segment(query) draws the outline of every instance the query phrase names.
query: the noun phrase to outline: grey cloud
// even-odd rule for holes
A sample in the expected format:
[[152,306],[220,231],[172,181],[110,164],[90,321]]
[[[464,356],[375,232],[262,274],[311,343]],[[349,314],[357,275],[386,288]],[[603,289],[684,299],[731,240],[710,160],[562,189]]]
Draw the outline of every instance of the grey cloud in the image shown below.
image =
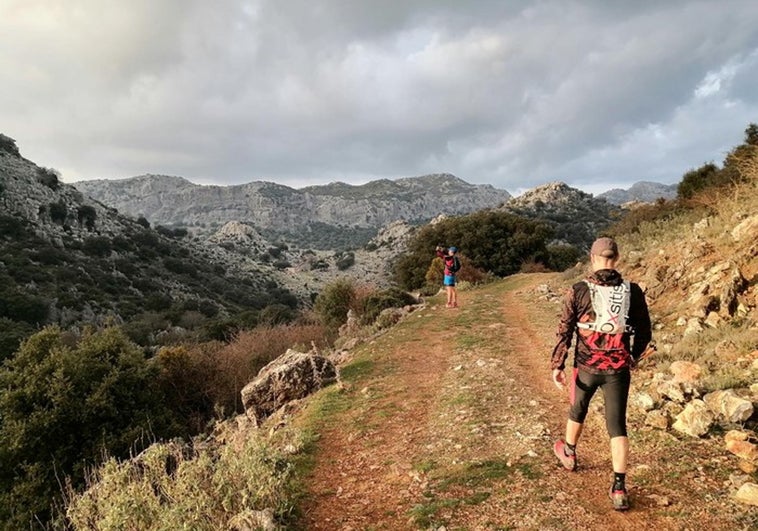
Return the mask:
[[[8,94],[0,103],[6,133],[18,140],[24,154],[43,164],[59,167],[68,179],[126,177],[146,172],[177,174],[207,182],[231,183],[259,179],[299,182],[395,177],[447,170],[473,182],[488,182],[510,190],[558,179],[590,186],[600,181],[673,180],[682,165],[696,165],[722,148],[724,138],[738,137],[758,109],[755,95],[758,5],[751,1],[703,2],[530,2],[472,1],[347,2],[339,0],[181,1],[117,3],[73,0],[50,15],[50,2],[12,2],[14,12],[0,20],[0,82]],[[706,101],[696,101],[695,90],[708,75],[733,61],[743,66]],[[661,132],[677,141],[670,146],[655,137]],[[698,119],[718,127],[697,127]]]

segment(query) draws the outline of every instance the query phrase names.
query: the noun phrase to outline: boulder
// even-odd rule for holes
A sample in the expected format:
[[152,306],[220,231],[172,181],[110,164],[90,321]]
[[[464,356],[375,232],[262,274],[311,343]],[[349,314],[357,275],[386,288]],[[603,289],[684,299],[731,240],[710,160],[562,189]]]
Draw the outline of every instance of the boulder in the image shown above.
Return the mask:
[[647,412],[653,410],[655,407],[655,401],[653,397],[649,394],[645,392],[639,392],[634,394],[631,398],[632,402],[640,409]]
[[691,362],[679,360],[672,363],[669,369],[673,376],[673,382],[687,382],[692,383],[698,381],[702,374],[702,369],[700,365]]
[[671,400],[677,403],[683,404],[686,401],[682,387],[679,382],[669,381],[664,381],[659,384],[656,389],[658,394]]
[[731,453],[744,460],[753,464],[758,464],[758,446],[748,441],[728,440],[726,443],[726,449]]
[[664,411],[658,410],[654,410],[647,413],[645,420],[645,425],[653,427],[658,429],[665,430],[669,427],[669,420],[668,416]]
[[735,494],[734,497],[737,501],[751,505],[758,506],[758,484],[752,483],[744,483],[738,490]]
[[699,334],[703,329],[700,319],[696,318],[692,318],[687,322],[687,326],[683,334],[685,338],[686,337]]
[[730,317],[735,314],[738,304],[737,295],[743,291],[747,283],[738,267],[734,266],[729,273],[729,277],[723,286],[719,297],[720,303],[720,308],[719,313],[724,317]]
[[241,391],[242,400],[246,413],[259,424],[279,408],[291,401],[302,398],[336,381],[337,377],[337,369],[331,360],[315,353],[301,353],[290,349],[286,353],[265,366],[254,380],[247,384]]
[[738,423],[745,422],[753,415],[754,409],[752,401],[737,396],[733,389],[715,391],[704,396],[703,400],[708,407],[713,413],[731,423]]
[[697,399],[688,403],[683,411],[677,417],[672,427],[682,433],[695,437],[699,437],[706,434],[714,422],[714,416],[702,400]]
[[758,214],[755,214],[742,221],[732,229],[731,235],[735,241],[739,241],[749,239],[755,240],[758,239]]

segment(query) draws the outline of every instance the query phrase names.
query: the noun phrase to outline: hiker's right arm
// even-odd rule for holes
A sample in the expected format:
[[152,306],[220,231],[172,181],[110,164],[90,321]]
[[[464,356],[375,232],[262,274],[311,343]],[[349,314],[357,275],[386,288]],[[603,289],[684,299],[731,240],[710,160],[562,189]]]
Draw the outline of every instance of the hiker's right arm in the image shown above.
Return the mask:
[[572,286],[567,292],[564,298],[563,307],[557,333],[557,342],[553,350],[551,358],[551,369],[555,370],[557,369],[562,371],[565,367],[565,363],[576,327],[577,320],[575,298],[575,291]]

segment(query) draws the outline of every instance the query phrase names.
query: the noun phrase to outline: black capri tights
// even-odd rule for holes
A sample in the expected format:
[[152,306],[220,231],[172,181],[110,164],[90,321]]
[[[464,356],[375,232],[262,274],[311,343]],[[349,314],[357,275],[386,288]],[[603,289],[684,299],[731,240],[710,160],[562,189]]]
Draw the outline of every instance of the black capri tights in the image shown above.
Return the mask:
[[626,414],[628,395],[630,387],[630,373],[629,369],[613,374],[594,374],[575,367],[570,392],[570,398],[571,406],[569,410],[569,419],[579,423],[584,423],[590,402],[595,392],[598,388],[602,389],[605,401],[606,428],[611,438],[627,435],[626,422]]

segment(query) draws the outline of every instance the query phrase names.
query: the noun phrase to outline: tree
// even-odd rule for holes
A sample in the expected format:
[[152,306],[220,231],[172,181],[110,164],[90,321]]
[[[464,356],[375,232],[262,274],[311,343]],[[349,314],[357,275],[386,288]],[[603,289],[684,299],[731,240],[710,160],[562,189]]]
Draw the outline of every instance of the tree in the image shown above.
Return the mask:
[[339,279],[325,286],[321,293],[317,297],[314,304],[314,310],[319,317],[323,325],[330,329],[335,330],[346,322],[348,310],[352,307],[355,301],[356,294],[354,285],[350,280],[344,279]]
[[546,263],[547,259],[546,241],[552,236],[552,229],[545,223],[498,211],[481,211],[469,215],[446,219],[433,225],[424,226],[409,244],[408,251],[397,259],[394,271],[396,281],[404,288],[410,290],[419,288],[425,284],[425,277],[431,261],[435,256],[435,246],[439,244],[448,245],[456,245],[468,258],[472,266],[498,276],[506,276],[518,272],[522,263],[530,261]]
[[80,225],[84,224],[89,230],[93,230],[95,227],[95,222],[97,215],[96,211],[93,206],[87,205],[81,205],[77,210],[77,218]]
[[745,144],[756,146],[758,146],[758,124],[750,123],[745,131]]
[[682,181],[678,184],[677,191],[677,196],[682,199],[689,199],[697,192],[711,186],[718,181],[719,168],[711,162],[709,162],[696,169],[691,170],[684,174]]

